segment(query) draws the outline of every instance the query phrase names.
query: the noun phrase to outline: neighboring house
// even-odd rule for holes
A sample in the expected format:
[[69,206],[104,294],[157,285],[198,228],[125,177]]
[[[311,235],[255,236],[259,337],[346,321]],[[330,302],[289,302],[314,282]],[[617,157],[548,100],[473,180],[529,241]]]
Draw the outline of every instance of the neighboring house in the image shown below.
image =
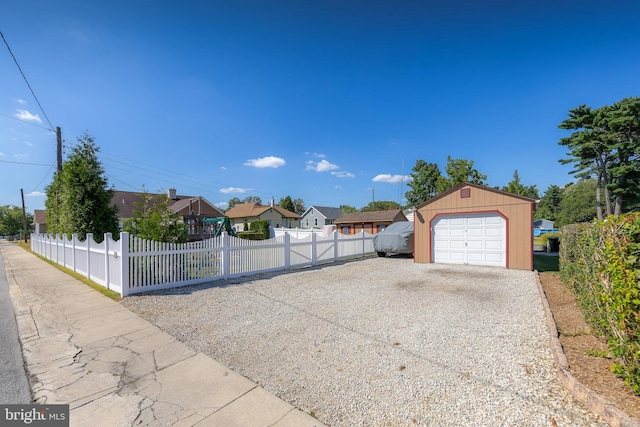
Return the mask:
[[403,211],[408,221],[414,222],[414,218],[415,208],[408,208],[404,210]]
[[[191,240],[197,240],[209,237],[210,226],[204,226],[200,220],[207,218],[225,217],[225,214],[202,196],[191,196],[177,195],[175,188],[167,191],[169,199],[169,207],[172,213],[179,214],[187,225],[187,231]],[[117,213],[120,229],[122,229],[125,221],[136,217],[136,211],[140,210],[146,194],[150,196],[152,201],[159,198],[163,194],[120,191],[116,190],[112,199],[112,205],[116,207],[118,211]],[[34,210],[34,229],[36,234],[46,233],[46,218],[44,210]]]
[[272,201],[270,205],[264,206],[257,203],[244,203],[236,205],[225,213],[230,220],[232,227],[235,227],[236,231],[243,231],[247,230],[252,222],[266,220],[269,225],[274,228],[278,228],[282,227],[289,228],[295,228],[300,226],[300,215],[282,208],[276,205]]
[[34,210],[34,216],[33,229],[35,234],[46,234],[46,210]]
[[334,224],[335,220],[343,214],[341,208],[317,206],[311,206],[302,214],[301,221],[301,228],[316,228],[321,229],[326,225],[330,225]]
[[335,220],[334,223],[339,231],[344,234],[355,234],[363,230],[372,234],[378,233],[386,228],[389,224],[400,221],[408,221],[401,209],[390,210],[352,213],[345,213]]
[[542,220],[537,220],[533,222],[533,232],[536,237],[547,233],[558,232],[559,230],[554,227],[554,222],[546,219],[540,219]]
[[[207,238],[210,231],[208,227],[203,225],[201,220],[207,218],[225,217],[225,214],[210,202],[201,196],[194,196],[178,195],[175,188],[171,188],[166,192],[169,199],[169,207],[172,213],[176,214],[181,216],[187,225],[187,231],[191,240],[195,240]],[[122,230],[123,222],[136,216],[136,211],[140,209],[141,205],[144,201],[145,193],[134,192],[120,191],[116,190],[112,199],[112,204],[118,208],[118,219]],[[146,193],[151,199],[158,198],[163,194],[151,193]]]

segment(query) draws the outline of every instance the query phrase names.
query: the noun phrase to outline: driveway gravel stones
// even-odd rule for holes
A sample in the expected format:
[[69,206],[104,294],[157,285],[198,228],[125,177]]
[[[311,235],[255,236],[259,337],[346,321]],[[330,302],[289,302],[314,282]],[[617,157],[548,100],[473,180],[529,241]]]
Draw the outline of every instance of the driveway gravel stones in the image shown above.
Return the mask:
[[398,426],[403,425],[474,426],[598,426],[607,424],[572,399],[558,380],[543,311],[533,272],[483,267],[418,264],[404,257],[371,258],[284,273],[264,275],[157,292],[125,298],[121,303],[194,349],[206,354],[330,426]]

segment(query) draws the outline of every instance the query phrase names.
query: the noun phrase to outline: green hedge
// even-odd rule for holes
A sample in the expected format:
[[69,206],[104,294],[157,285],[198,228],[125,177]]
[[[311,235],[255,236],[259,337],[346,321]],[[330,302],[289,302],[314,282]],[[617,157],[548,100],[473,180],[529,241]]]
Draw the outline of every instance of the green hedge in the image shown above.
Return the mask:
[[243,231],[237,233],[238,237],[243,239],[252,240],[264,240],[264,235],[262,232],[254,231]]
[[562,280],[574,291],[585,315],[586,319],[595,331],[608,339],[609,348],[616,361],[611,370],[624,379],[636,394],[640,393],[640,212],[613,217],[609,217],[602,222],[591,224],[578,224],[562,227],[562,244],[560,248],[560,272]]

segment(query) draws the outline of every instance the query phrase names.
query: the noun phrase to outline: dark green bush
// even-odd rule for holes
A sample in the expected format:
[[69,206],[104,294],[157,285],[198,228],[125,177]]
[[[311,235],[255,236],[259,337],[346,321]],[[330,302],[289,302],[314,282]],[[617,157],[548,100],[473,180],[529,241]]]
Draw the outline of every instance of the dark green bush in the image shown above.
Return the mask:
[[241,231],[243,232],[238,232],[237,235],[240,238],[250,240],[264,240],[264,236],[262,232],[254,231]]
[[252,232],[262,233],[262,237],[261,239],[265,240],[270,238],[270,231],[268,222],[265,220],[261,220],[259,221],[255,221],[250,224],[250,228]]
[[639,395],[640,392],[640,212],[614,217],[610,217],[600,223],[571,225],[563,227],[562,232],[563,241],[560,250],[560,271],[562,280],[574,291],[585,315],[586,319],[597,333],[606,337],[612,354],[616,359],[612,369],[618,375]]

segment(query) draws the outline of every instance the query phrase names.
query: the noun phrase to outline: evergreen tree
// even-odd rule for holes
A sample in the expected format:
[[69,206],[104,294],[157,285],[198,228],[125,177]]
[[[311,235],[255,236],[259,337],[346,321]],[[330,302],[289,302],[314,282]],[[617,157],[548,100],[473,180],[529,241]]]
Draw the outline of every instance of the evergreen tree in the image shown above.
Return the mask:
[[503,187],[502,190],[510,193],[532,198],[537,199],[539,198],[539,194],[536,186],[527,186],[523,185],[521,181],[517,169],[514,172],[513,180],[508,183],[507,186]]
[[63,164],[63,170],[54,175],[54,181],[46,189],[47,224],[49,233],[54,234],[77,234],[80,239],[84,239],[88,233],[93,233],[96,241],[101,241],[104,233],[110,232],[116,235],[119,231],[116,207],[112,205],[113,189],[108,187],[103,168],[97,157],[99,149],[94,142],[94,138],[85,133],[77,139],[78,145],[73,148],[69,157]]
[[534,215],[534,219],[546,219],[552,221],[556,221],[560,212],[561,206],[560,206],[563,196],[563,190],[556,185],[551,185],[544,194],[540,200],[539,206]]
[[286,197],[280,199],[279,203],[278,204],[281,208],[285,209],[291,212],[295,212],[295,207],[293,202],[290,196],[287,195]]

